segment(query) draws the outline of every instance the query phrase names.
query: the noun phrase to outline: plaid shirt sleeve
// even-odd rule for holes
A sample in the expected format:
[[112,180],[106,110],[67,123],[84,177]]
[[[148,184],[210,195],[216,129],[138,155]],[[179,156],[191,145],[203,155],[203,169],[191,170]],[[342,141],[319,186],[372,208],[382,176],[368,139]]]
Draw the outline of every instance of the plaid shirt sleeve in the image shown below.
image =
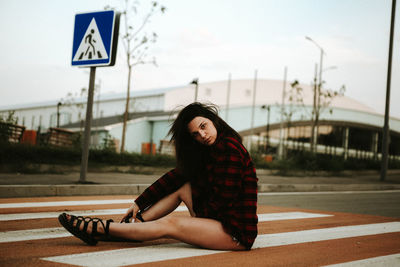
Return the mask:
[[135,201],[135,202],[141,210],[145,210],[166,196],[174,192],[187,182],[182,175],[179,174],[175,168],[165,174],[156,181],[143,192]]

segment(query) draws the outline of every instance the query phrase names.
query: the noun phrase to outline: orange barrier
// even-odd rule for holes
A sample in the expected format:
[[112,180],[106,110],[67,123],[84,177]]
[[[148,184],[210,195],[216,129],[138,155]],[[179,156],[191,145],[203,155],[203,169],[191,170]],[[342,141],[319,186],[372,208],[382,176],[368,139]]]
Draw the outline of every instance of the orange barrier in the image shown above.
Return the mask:
[[268,162],[272,162],[273,160],[273,156],[271,155],[266,155],[265,157],[265,161]]
[[34,145],[36,144],[37,136],[37,132],[34,130],[25,130],[23,133],[22,140],[21,138],[21,143],[25,144],[29,144]]
[[142,143],[142,147],[141,152],[142,154],[146,154],[149,155],[147,154],[155,155],[156,153],[156,144],[152,143],[153,144],[149,143]]

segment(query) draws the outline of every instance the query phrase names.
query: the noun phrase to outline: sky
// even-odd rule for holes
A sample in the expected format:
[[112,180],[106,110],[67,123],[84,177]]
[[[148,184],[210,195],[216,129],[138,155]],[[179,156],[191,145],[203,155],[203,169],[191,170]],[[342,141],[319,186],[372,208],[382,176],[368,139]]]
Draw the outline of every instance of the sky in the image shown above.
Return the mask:
[[[313,80],[315,64],[319,64],[320,51],[315,42],[325,51],[323,59],[323,78],[326,88],[338,91],[343,84],[346,88],[345,95],[372,107],[376,112],[384,114],[385,107],[388,61],[391,6],[391,0],[210,0],[194,1],[162,0],[158,2],[167,8],[165,14],[155,14],[144,30],[157,33],[159,39],[149,49],[149,55],[156,58],[158,67],[150,64],[134,66],[131,87],[135,91],[187,85],[196,77],[200,83],[227,80],[230,72],[233,79],[253,79],[256,69],[258,79],[283,79],[285,66],[288,70],[287,78],[289,82],[296,80],[309,85]],[[0,49],[1,53],[0,70],[0,107],[5,106],[44,101],[59,101],[66,98],[68,93],[78,94],[83,87],[89,87],[89,69],[71,66],[73,33],[75,14],[103,10],[107,4],[121,11],[123,1],[83,0],[56,1],[52,0],[0,0]],[[115,67],[97,67],[96,78],[101,94],[126,92],[128,69],[126,65],[125,51],[120,39]],[[400,98],[400,8],[398,3],[396,11],[396,20],[392,69],[390,116],[400,118],[400,105],[397,104]],[[138,9],[137,22],[145,13],[149,1],[140,0]],[[309,36],[315,43],[308,40],[304,36]]]

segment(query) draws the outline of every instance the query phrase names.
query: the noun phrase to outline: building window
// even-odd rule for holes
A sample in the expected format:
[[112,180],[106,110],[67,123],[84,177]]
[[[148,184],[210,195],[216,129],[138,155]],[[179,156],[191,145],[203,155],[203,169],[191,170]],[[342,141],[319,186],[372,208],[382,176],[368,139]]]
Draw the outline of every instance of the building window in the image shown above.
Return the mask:
[[[60,115],[59,120],[59,126],[60,126],[71,123],[72,114],[71,113],[63,112],[58,115]],[[50,127],[57,127],[57,113],[52,113],[50,117]]]
[[39,118],[39,130],[38,130],[40,133],[42,126],[42,115],[40,115]]
[[32,116],[31,125],[31,129],[34,129],[35,125],[35,116]]
[[65,122],[63,123],[67,124],[70,124],[72,120],[72,114],[70,113],[64,113],[64,115],[65,119],[64,117]]
[[50,118],[49,127],[56,127],[57,125],[57,113],[54,113],[50,115]]

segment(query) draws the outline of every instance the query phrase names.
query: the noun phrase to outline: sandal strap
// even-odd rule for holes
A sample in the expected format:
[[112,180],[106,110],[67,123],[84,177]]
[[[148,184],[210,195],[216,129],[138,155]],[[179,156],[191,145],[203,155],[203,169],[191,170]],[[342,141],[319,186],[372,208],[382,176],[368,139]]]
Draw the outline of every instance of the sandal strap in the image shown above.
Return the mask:
[[98,224],[98,220],[91,219],[93,220],[91,220],[92,222],[92,230],[91,234],[92,236],[96,236],[98,233],[97,228]]
[[[84,217],[80,216],[78,216],[70,215],[70,220],[68,222],[70,226],[74,229],[79,231],[80,226],[82,222],[84,219]],[[74,226],[74,222],[76,221],[76,223]]]
[[99,235],[98,231],[97,230],[98,224],[99,222],[102,226],[104,230],[104,235],[108,236],[109,234],[109,226],[112,221],[113,223],[113,220],[111,219],[107,220],[105,225],[103,221],[103,220],[99,218],[90,218],[90,221],[92,221],[92,231],[91,235],[94,236]]
[[72,218],[71,221],[72,223],[74,219],[77,220],[75,227],[78,231],[80,227],[80,226],[83,221],[84,218],[80,216],[77,217],[73,216],[76,218]]
[[145,222],[140,211],[138,213],[137,211],[136,218],[142,222]]
[[88,217],[82,217],[82,219],[84,223],[83,229],[82,230],[83,232],[87,232],[88,226],[89,224],[92,220],[92,218]]
[[111,219],[110,219],[106,221],[106,227],[104,228],[105,232],[105,233],[108,237],[109,233],[109,227],[111,222],[115,222]]
[[68,222],[71,227],[74,227],[73,222],[78,218],[76,216],[72,215],[70,215],[70,220]]

